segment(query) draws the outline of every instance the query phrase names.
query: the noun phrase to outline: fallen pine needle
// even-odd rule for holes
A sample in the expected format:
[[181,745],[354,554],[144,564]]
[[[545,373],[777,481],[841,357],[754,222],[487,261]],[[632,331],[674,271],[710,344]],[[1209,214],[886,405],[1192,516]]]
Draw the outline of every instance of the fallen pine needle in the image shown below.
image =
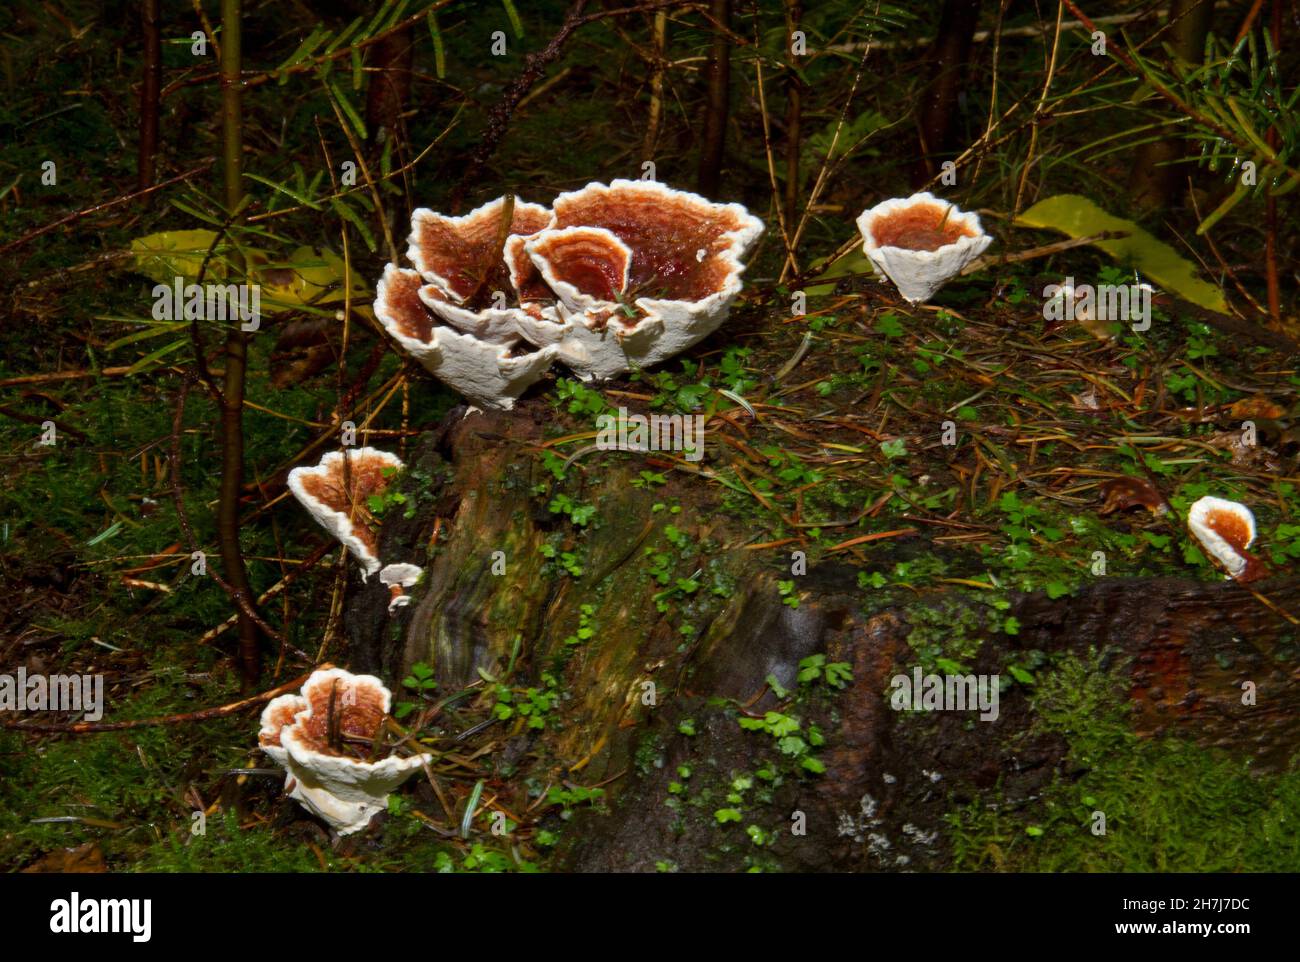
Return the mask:
[[747,545],[743,546],[741,550],[758,550],[779,547],[795,543],[799,543],[802,539],[793,537],[767,542]]
[[859,536],[840,543],[828,549],[828,553],[869,542],[919,533],[917,528],[905,528]]
[[992,584],[971,579],[955,578],[940,578],[935,581],[946,583],[962,585],[987,590],[993,590],[997,587]]
[[587,756],[569,768],[568,771],[570,774],[583,770],[607,743],[608,736],[604,734],[596,743]]

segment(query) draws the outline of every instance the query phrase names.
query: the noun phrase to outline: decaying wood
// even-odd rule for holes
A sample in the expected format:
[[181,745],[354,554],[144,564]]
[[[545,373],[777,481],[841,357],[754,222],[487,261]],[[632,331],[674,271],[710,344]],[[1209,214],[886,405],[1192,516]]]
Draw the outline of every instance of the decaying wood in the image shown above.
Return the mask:
[[[587,870],[651,870],[663,859],[688,870],[742,868],[745,851],[720,847],[711,811],[682,819],[664,804],[679,764],[720,783],[754,768],[766,736],[744,732],[717,699],[757,716],[780,705],[767,680],[794,689],[799,660],[817,652],[853,666],[852,684],[807,711],[827,736],[824,776],[788,779],[777,789],[769,812],[807,816],[807,836],[782,833],[764,851],[789,870],[894,870],[944,867],[942,819],[956,805],[998,788],[1009,802],[1029,799],[1053,779],[1065,751],[1063,740],[1034,734],[1024,685],[1003,692],[996,723],[972,723],[970,714],[895,712],[889,705],[890,679],[916,665],[907,608],[875,608],[856,580],[857,569],[834,560],[813,566],[797,582],[802,602],[796,609],[783,604],[775,582],[789,577],[789,547],[749,552],[744,526],[707,506],[712,494],[702,479],[676,474],[667,487],[647,492],[629,483],[645,465],[643,454],[601,451],[573,465],[586,473],[580,496],[598,506],[599,523],[585,537],[584,576],[546,575],[539,548],[548,535],[569,530],[530,491],[543,477],[530,450],[540,442],[552,409],[538,398],[505,415],[453,413],[417,455],[405,491],[417,517],[385,522],[381,552],[386,560],[410,560],[427,568],[412,605],[389,616],[386,591],[371,583],[352,599],[348,620],[353,667],[397,678],[418,660],[432,665],[442,691],[454,691],[485,673],[499,677],[521,638],[515,684],[535,684],[578,624],[580,604],[594,606],[595,637],[571,649],[563,673],[563,726],[531,737],[543,783],[605,784],[608,812],[582,812],[554,867]],[[1050,600],[1041,594],[1012,596],[1019,634],[985,641],[971,671],[997,674],[1019,649],[1074,653],[1125,668],[1140,734],[1174,733],[1252,757],[1261,768],[1285,765],[1300,733],[1300,680],[1294,670],[1298,638],[1292,625],[1236,584],[1178,579],[1099,578],[1073,596]],[[642,561],[642,545],[659,543],[669,522],[710,547],[700,558],[707,582],[731,585],[729,596],[661,615]],[[938,550],[921,532],[872,544],[883,562]],[[1284,577],[1259,588],[1280,609],[1300,611],[1300,580]],[[961,596],[935,589],[921,603],[962,603]],[[654,501],[683,502],[680,516],[651,511]],[[1257,705],[1242,704],[1244,682],[1257,686]],[[506,573],[492,574],[494,551],[505,552]],[[688,619],[700,632],[686,643],[678,629]],[[694,736],[678,730],[685,718],[694,721]]]

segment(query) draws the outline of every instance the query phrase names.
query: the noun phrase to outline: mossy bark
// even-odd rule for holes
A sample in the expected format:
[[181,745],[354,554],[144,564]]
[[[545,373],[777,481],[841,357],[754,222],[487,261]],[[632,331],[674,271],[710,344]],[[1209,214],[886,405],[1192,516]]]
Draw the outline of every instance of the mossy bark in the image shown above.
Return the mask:
[[[1029,687],[1016,684],[1001,694],[997,723],[980,723],[968,712],[899,712],[890,706],[891,678],[914,669],[918,631],[957,632],[960,610],[990,611],[972,592],[936,590],[881,608],[857,582],[857,568],[829,559],[792,576],[789,548],[750,550],[745,522],[718,510],[712,485],[679,471],[666,486],[649,490],[631,484],[645,465],[641,455],[595,451],[569,469],[586,473],[578,496],[598,507],[588,529],[578,531],[532,491],[547,476],[532,453],[552,412],[540,399],[504,416],[455,412],[417,456],[405,484],[414,517],[384,523],[384,560],[411,560],[427,569],[411,606],[388,615],[385,591],[372,583],[352,601],[349,625],[354,663],[396,680],[415,661],[431,663],[444,693],[474,681],[480,668],[498,678],[518,646],[516,684],[535,684],[541,671],[561,668],[560,722],[532,737],[539,781],[605,787],[607,807],[578,813],[553,866],[569,869],[650,870],[663,861],[684,869],[737,869],[750,865],[758,849],[738,827],[717,824],[732,781],[770,763],[780,775],[748,796],[745,819],[773,840],[760,848],[766,865],[793,870],[937,869],[947,864],[942,828],[953,807],[995,789],[1009,800],[1034,798],[1061,769],[1066,742],[1035,730]],[[1098,578],[1070,596],[1011,595],[1006,613],[1020,622],[1017,635],[988,635],[969,666],[974,673],[1001,674],[1026,651],[1071,651],[1118,667],[1126,677],[1139,732],[1178,734],[1255,758],[1260,766],[1282,766],[1297,742],[1300,700],[1295,627],[1236,584],[1178,579]],[[815,775],[789,763],[766,733],[743,731],[737,721],[780,707],[825,734],[815,756],[827,770]],[[659,606],[646,552],[661,550],[670,523],[699,550],[691,564],[699,589]],[[852,666],[852,681],[840,692],[824,686],[791,708],[780,703],[771,686],[796,690],[800,659],[817,653]],[[1300,581],[1283,578],[1260,588],[1282,609],[1300,608]],[[580,555],[581,575],[564,573],[541,556],[547,541]],[[925,546],[880,542],[881,556],[923,550]],[[801,601],[792,607],[777,583],[793,579]],[[566,646],[585,617],[595,635]],[[1243,704],[1244,682],[1255,685],[1256,705]],[[691,769],[688,792],[680,790],[679,765]]]

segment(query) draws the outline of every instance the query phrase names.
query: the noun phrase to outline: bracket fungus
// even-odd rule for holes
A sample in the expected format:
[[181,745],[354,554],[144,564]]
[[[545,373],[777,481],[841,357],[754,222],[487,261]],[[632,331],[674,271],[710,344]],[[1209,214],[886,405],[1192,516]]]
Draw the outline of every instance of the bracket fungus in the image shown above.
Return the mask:
[[[549,346],[537,351],[521,350],[521,340],[513,319],[520,309],[485,307],[475,310],[454,303],[447,292],[434,285],[426,285],[418,272],[388,264],[378,285],[374,307],[376,316],[395,339],[432,374],[482,408],[509,410],[527,387],[541,378],[553,362],[557,349]],[[430,305],[439,305],[437,314]]]
[[292,724],[297,714],[307,709],[308,705],[307,701],[299,695],[288,694],[272,699],[262,713],[259,734],[259,748],[282,768],[288,768],[288,751],[280,742],[280,733],[283,728]]
[[604,228],[579,226],[544,230],[518,241],[548,287],[570,312],[616,309],[628,286],[632,252],[613,232]]
[[507,256],[517,265],[520,245],[559,302],[554,308],[526,311],[520,321],[521,332],[533,343],[559,345],[561,360],[584,380],[608,378],[637,367],[649,367],[689,348],[721,326],[741,289],[742,259],[763,231],[763,224],[739,204],[722,204],[651,181],[616,180],[607,185],[597,183],[556,197],[550,227],[530,238],[514,240]]
[[543,206],[525,202],[516,197],[502,197],[481,206],[461,217],[442,215],[421,207],[412,213],[412,231],[409,237],[408,257],[422,276],[456,303],[474,309],[486,294],[489,299],[494,290],[506,290],[508,271],[502,257],[503,244],[509,235],[532,234],[550,225],[551,212]]
[[764,228],[739,204],[719,204],[656,182],[618,180],[559,195],[551,209],[512,198],[499,198],[462,217],[447,217],[422,208],[414,213],[408,255],[416,271],[389,264],[378,286],[374,312],[397,341],[433,374],[481,407],[506,409],[558,359],[583,379],[605,378],[661,362],[698,342],[722,324],[741,288],[742,258]]
[[381,568],[378,554],[378,525],[367,506],[369,497],[383,493],[394,473],[403,467],[403,462],[395,455],[368,447],[327,453],[316,466],[295,468],[288,475],[288,488],[321,525],[345,545],[362,566],[364,579]]
[[912,303],[926,302],[949,280],[958,274],[988,247],[993,239],[983,231],[978,215],[961,211],[954,205],[923,192],[904,199],[887,200],[864,212],[856,219],[866,254],[876,268],[891,279],[905,299]]
[[1228,577],[1240,582],[1249,582],[1264,576],[1265,570],[1261,562],[1247,551],[1256,536],[1255,520],[1251,511],[1243,504],[1211,496],[1201,498],[1190,507],[1187,520],[1188,528],[1197,541],[1217,564],[1227,572]]
[[273,699],[262,712],[258,747],[286,770],[285,792],[308,810],[324,819],[343,836],[364,829],[375,813],[386,809],[388,795],[432,758],[428,753],[403,757],[391,754],[376,760],[367,760],[383,747],[391,701],[391,692],[375,677],[333,668],[315,671],[301,688],[301,695],[287,694]]

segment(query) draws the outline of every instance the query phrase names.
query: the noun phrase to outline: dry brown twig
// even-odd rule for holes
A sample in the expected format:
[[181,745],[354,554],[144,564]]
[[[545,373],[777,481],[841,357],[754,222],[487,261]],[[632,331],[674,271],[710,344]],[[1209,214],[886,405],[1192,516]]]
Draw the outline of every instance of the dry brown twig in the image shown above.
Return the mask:
[[0,255],[19,248],[37,237],[90,215],[149,195],[206,171],[215,163],[215,157],[207,159],[199,165],[185,172],[142,190],[137,190],[118,197],[89,207],[44,225],[0,247]]
[[1019,213],[1032,166],[1037,145],[1041,119],[1056,71],[1065,6],[1064,2],[1059,2],[1051,50],[1043,87],[1031,120],[1031,135],[1024,165],[1022,169],[1013,207],[1013,214]]
[[24,724],[22,720],[5,720],[0,726],[10,730],[44,734],[80,734],[128,730],[137,728],[205,721],[226,717],[245,709],[262,703],[301,687],[315,670],[327,670],[334,666],[326,663],[275,688],[228,704],[198,711],[143,719],[132,719],[114,722],[80,722],[63,725],[48,723]]

